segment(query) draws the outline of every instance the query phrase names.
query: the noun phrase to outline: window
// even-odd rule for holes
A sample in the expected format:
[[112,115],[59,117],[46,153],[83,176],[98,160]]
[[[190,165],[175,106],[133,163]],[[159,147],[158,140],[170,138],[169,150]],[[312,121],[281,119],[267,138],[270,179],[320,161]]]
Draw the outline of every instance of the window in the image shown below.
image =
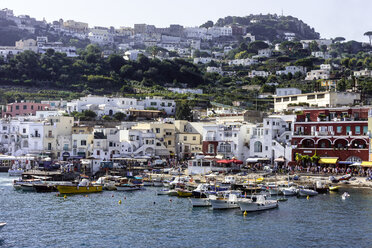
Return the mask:
[[363,126],[363,133],[365,136],[368,132],[368,126]]
[[86,140],[81,140],[81,146],[86,146]]
[[187,136],[184,136],[183,139],[185,141],[187,141]]
[[23,105],[23,109],[26,110],[27,109],[27,105]]
[[26,133],[26,129],[24,127],[23,129],[23,133]]
[[337,126],[337,133],[341,133],[342,131],[342,126]]
[[317,97],[319,99],[321,99],[325,97],[325,94],[318,94]]
[[160,133],[160,128],[156,128],[156,133]]
[[291,101],[297,101],[297,96],[293,97],[291,97]]
[[276,102],[282,102],[282,98],[276,98]]
[[262,143],[260,141],[256,141],[254,144],[254,152],[262,152]]
[[16,110],[19,110],[19,106],[16,106]]
[[214,153],[214,145],[213,144],[209,144],[208,147],[208,153]]
[[237,133],[234,133],[234,137],[237,137]]
[[361,131],[360,126],[356,126],[355,129],[355,134],[360,134]]
[[96,155],[100,155],[100,151],[98,149],[96,152]]
[[171,145],[172,144],[171,140],[168,140],[168,145]]
[[311,100],[315,99],[315,95],[308,95],[307,98],[307,100]]
[[196,140],[196,136],[193,136],[193,140],[195,141]]
[[48,150],[52,150],[52,144],[50,143],[48,143]]
[[7,130],[7,127],[5,126],[4,125],[2,129],[4,130]]
[[100,145],[100,141],[97,141],[97,147],[101,146]]
[[268,151],[268,146],[265,146],[265,150]]
[[168,103],[168,107],[171,107],[172,105],[172,103]]
[[351,127],[349,126],[347,126],[346,129],[347,134],[349,134],[350,130],[351,132]]
[[156,106],[157,104],[157,102],[151,102],[150,105],[152,106]]
[[284,97],[283,100],[283,102],[288,102],[289,101],[289,97]]

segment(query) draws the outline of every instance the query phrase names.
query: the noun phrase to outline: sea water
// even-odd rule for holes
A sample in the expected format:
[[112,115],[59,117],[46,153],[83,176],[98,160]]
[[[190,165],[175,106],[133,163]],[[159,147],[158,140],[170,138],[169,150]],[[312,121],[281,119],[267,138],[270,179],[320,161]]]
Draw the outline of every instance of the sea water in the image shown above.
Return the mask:
[[[0,247],[372,247],[372,189],[343,189],[339,192],[315,196],[308,199],[304,198],[290,197],[288,201],[279,203],[279,208],[257,213],[250,213],[245,217],[239,209],[214,211],[210,208],[192,208],[188,199],[156,195],[157,188],[148,188],[144,191],[130,192],[107,192],[85,195],[73,195],[66,198],[56,196],[56,193],[39,193],[15,191],[12,186],[12,179],[5,173],[0,173],[0,222],[8,223],[0,232]],[[346,190],[351,194],[350,198],[342,200],[341,195]]]

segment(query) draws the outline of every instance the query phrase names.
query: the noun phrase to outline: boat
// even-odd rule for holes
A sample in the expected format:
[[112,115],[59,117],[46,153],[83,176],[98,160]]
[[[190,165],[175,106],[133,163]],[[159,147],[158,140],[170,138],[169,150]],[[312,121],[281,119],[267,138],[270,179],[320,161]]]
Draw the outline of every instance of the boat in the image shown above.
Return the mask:
[[314,196],[318,195],[318,192],[314,190],[308,189],[299,189],[298,192],[298,196],[306,197],[307,196]]
[[178,189],[171,189],[170,191],[169,189],[168,195],[171,196],[178,196]]
[[8,171],[8,175],[10,176],[14,176],[18,177],[22,176],[22,175],[24,171],[23,169],[9,169]]
[[286,196],[295,196],[297,193],[298,189],[296,187],[292,186],[290,187],[285,187],[281,189],[283,195]]
[[193,195],[192,191],[185,189],[178,189],[177,192],[178,196],[181,197],[189,197],[193,196]]
[[129,183],[127,184],[116,184],[115,186],[118,192],[119,191],[133,191],[145,189],[140,185],[137,185]]
[[169,195],[170,190],[168,189],[163,189],[159,191],[158,190],[157,195]]
[[348,192],[344,192],[342,196],[341,195],[342,200],[345,200],[350,197],[350,194]]
[[329,186],[329,191],[338,191],[340,187],[341,186]]
[[69,185],[57,185],[56,187],[60,194],[69,194],[94,193],[102,192],[102,185],[91,185],[85,186],[73,185],[75,186]]
[[196,198],[190,197],[189,199],[193,207],[207,207],[211,206],[211,203],[209,198]]
[[4,222],[0,222],[0,230],[7,224]]
[[244,199],[239,200],[238,202],[239,208],[240,206],[241,211],[246,212],[262,211],[265,210],[276,208],[278,207],[278,201],[276,200],[267,200],[265,196],[263,195],[255,195],[250,198]]
[[54,192],[58,191],[56,187],[54,185],[50,184],[34,184],[33,187],[34,188],[36,192],[41,193],[50,192]]
[[347,174],[342,176],[337,180],[341,181],[348,180],[351,178],[351,174]]
[[236,193],[227,193],[227,192],[223,194],[211,195],[210,194],[209,199],[213,210],[231,209],[238,208],[239,208],[238,202],[238,198]]
[[165,184],[161,181],[153,181],[153,186],[156,187],[163,187],[164,185]]
[[21,187],[22,191],[27,192],[36,192],[36,191],[33,184],[21,184]]

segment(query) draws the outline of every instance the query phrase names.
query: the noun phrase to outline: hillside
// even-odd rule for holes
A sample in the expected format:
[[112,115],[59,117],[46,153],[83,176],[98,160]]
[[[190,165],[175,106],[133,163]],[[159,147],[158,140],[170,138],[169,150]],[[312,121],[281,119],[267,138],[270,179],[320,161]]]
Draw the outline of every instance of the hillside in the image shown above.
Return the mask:
[[290,16],[280,16],[268,14],[269,15],[251,15],[243,17],[229,16],[224,18],[220,18],[215,24],[215,26],[224,26],[233,24],[237,24],[242,25],[247,27],[247,32],[248,32],[256,36],[256,39],[263,40],[268,40],[272,41],[277,40],[283,40],[284,36],[284,33],[295,33],[297,38],[302,39],[317,39],[321,36],[315,30],[305,23],[297,18]]

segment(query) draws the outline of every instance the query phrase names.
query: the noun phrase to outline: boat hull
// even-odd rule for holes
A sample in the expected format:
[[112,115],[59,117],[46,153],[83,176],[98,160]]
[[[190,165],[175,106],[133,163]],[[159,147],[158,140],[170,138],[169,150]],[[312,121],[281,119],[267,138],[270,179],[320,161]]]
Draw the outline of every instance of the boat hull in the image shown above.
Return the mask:
[[62,194],[74,194],[91,193],[95,193],[102,192],[102,187],[101,185],[97,186],[72,186],[58,185],[57,188],[58,192]]
[[178,190],[177,193],[179,197],[189,197],[193,196],[192,192],[188,191]]
[[330,188],[329,186],[329,191],[338,191],[339,190],[339,186],[331,186]]
[[36,192],[36,189],[35,191],[34,185],[30,184],[23,184],[25,185],[21,185],[21,187],[22,191],[27,192]]
[[0,230],[7,224],[5,222],[1,222],[3,223],[0,223]]
[[298,192],[298,195],[303,197],[310,196],[314,196],[318,195],[318,192],[313,190],[300,189]]
[[217,210],[230,209],[239,208],[239,206],[237,202],[233,201],[229,201],[224,199],[222,200],[219,199],[215,200],[210,199],[210,202],[213,210]]
[[193,207],[207,207],[211,206],[211,204],[208,198],[189,198],[191,203]]
[[297,193],[295,190],[289,189],[282,189],[282,192],[284,196],[295,196]]
[[41,193],[50,192],[54,192],[58,191],[55,186],[51,185],[43,184],[45,185],[33,185],[34,188],[36,192]]
[[264,204],[256,203],[258,202],[246,201],[242,201],[238,202],[239,208],[240,206],[241,211],[246,212],[265,211],[263,210],[273,209],[278,207],[278,202],[273,200],[267,200]]

